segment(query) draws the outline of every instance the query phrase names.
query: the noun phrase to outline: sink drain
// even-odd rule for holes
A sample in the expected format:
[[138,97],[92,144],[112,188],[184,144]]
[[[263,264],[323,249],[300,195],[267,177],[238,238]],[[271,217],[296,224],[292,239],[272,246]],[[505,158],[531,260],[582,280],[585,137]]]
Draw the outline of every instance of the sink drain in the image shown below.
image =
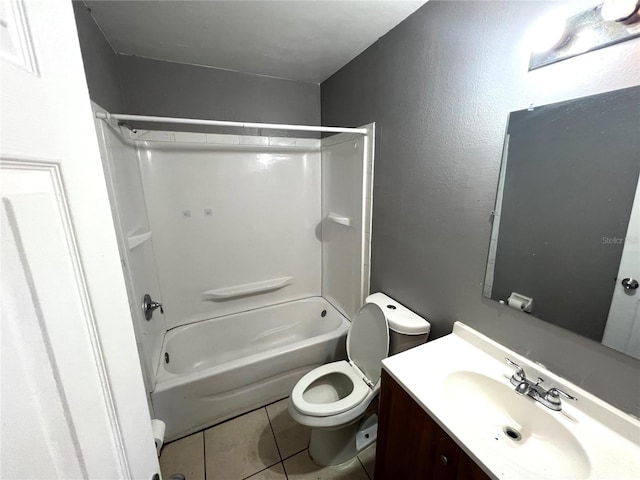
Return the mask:
[[521,439],[521,435],[517,430],[512,427],[508,426],[504,426],[502,430],[508,437],[515,441],[519,441]]

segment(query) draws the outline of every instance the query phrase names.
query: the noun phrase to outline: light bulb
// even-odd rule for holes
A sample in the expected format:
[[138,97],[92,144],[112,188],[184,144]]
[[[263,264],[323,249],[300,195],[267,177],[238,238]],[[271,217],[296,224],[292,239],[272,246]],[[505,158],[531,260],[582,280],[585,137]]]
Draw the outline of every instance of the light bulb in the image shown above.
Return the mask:
[[565,38],[566,26],[566,20],[558,15],[551,15],[542,18],[533,26],[530,32],[530,43],[532,52],[537,53],[541,53],[550,50],[562,43]]
[[621,22],[627,20],[637,12],[640,5],[639,0],[606,0],[602,6],[601,13],[602,18],[606,21],[616,21]]

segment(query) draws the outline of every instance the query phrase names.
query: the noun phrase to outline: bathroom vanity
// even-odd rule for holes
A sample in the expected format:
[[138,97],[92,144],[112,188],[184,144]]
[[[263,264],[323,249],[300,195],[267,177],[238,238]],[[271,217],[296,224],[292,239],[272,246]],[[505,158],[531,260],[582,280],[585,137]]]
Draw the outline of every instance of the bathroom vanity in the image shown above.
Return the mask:
[[[582,389],[488,338],[463,324],[455,322],[454,333],[384,360],[381,392],[375,472],[376,480],[395,479],[532,479],[640,479],[640,422]],[[559,411],[549,407],[545,393],[555,394],[556,387],[577,400],[561,396]],[[525,384],[533,393],[517,394],[515,390]],[[508,357],[517,367],[505,362]]]
[[484,480],[490,478],[462,449],[384,369],[382,379],[375,471],[375,479],[399,479]]

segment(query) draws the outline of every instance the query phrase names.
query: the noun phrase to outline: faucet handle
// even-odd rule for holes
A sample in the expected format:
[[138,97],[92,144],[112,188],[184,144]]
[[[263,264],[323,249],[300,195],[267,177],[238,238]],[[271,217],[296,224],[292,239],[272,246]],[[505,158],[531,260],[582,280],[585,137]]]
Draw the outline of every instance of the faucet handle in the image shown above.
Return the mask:
[[515,385],[522,382],[527,380],[526,375],[522,367],[511,360],[509,358],[505,357],[506,362],[510,365],[514,367],[517,371],[512,375],[511,379],[511,383]]
[[554,410],[561,410],[561,404],[560,395],[561,395],[568,399],[576,401],[579,399],[571,395],[556,387],[551,388],[544,394],[543,399],[548,405],[548,406]]
[[559,399],[560,394],[561,395],[568,399],[576,401],[578,400],[577,398],[571,395],[556,387],[552,387],[547,391],[545,396],[546,396],[549,401],[549,397],[553,397]]

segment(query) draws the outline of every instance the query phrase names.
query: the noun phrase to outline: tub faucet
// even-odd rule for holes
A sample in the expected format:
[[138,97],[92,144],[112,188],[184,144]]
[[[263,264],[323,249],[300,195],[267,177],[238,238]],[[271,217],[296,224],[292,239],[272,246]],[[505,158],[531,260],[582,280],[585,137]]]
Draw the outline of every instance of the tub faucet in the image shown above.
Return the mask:
[[142,310],[145,317],[147,321],[151,320],[155,309],[160,308],[161,313],[164,314],[163,305],[160,303],[153,301],[149,294],[145,294],[143,298],[142,306]]
[[505,357],[506,362],[516,369],[510,379],[510,383],[515,386],[515,393],[528,396],[539,402],[546,407],[555,411],[560,411],[563,407],[559,396],[561,395],[568,399],[577,401],[577,398],[567,393],[556,387],[545,390],[540,384],[545,380],[538,376],[538,381],[534,383],[526,378],[526,375],[522,367]]

